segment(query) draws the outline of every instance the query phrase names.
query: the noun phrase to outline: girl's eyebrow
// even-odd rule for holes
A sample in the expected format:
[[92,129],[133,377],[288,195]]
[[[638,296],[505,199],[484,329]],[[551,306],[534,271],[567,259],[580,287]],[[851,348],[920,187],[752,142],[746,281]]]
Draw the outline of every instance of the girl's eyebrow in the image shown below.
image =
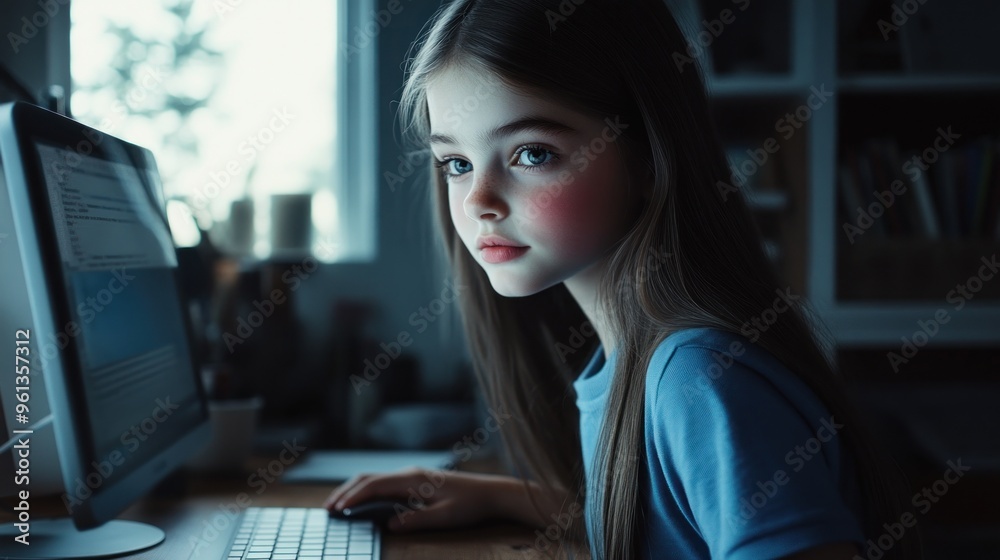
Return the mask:
[[[529,131],[556,135],[561,134],[579,132],[575,129],[564,123],[540,116],[531,115],[521,118],[500,126],[485,134],[480,134],[477,138],[480,143],[484,145],[488,144],[522,131]],[[458,144],[452,136],[437,133],[433,133],[428,137],[430,143],[449,144]]]

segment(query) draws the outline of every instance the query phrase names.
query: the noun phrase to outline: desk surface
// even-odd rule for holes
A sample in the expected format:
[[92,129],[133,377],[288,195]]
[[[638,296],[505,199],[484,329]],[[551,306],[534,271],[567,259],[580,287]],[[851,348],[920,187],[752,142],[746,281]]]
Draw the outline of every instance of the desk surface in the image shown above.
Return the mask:
[[[146,498],[128,509],[120,518],[151,523],[163,529],[168,535],[163,543],[145,552],[121,558],[151,560],[177,560],[187,558],[193,548],[193,539],[207,531],[206,520],[212,518],[223,519],[225,509],[238,510],[241,506],[283,506],[318,507],[335,485],[285,485],[277,481],[262,488],[260,484],[248,485],[246,477],[202,478],[178,484],[175,498]],[[386,560],[407,559],[511,559],[553,558],[535,546],[538,535],[530,528],[511,523],[494,523],[475,527],[451,530],[404,533],[383,532],[382,558]]]

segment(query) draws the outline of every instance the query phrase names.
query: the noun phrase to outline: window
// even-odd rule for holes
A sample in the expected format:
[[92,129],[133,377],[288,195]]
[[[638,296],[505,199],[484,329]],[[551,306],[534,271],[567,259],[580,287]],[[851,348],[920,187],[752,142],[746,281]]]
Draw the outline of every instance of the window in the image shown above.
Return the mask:
[[[310,254],[323,261],[364,259],[373,245],[374,197],[370,192],[351,192],[344,185],[363,185],[362,177],[373,176],[374,148],[360,155],[359,145],[348,146],[343,137],[348,127],[371,127],[351,138],[374,139],[374,119],[358,120],[366,111],[346,111],[347,104],[366,97],[358,89],[373,81],[347,88],[352,65],[371,63],[375,54],[347,59],[337,49],[347,28],[347,2],[332,0],[299,0],[293,3],[228,0],[76,0],[72,3],[71,72],[74,85],[69,107],[75,119],[150,149],[157,159],[172,218],[182,206],[221,249],[233,255],[267,259],[302,258]],[[371,165],[350,168],[343,163],[355,160],[365,154]]]

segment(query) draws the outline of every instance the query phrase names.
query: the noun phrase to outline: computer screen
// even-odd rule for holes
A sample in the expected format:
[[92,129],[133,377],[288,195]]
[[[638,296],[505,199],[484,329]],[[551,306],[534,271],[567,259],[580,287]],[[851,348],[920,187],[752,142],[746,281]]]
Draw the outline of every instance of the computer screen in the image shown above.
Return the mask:
[[75,338],[83,400],[90,422],[88,451],[96,458],[107,458],[118,452],[128,459],[114,469],[121,476],[135,469],[203,419],[181,308],[176,297],[177,289],[174,273],[178,263],[169,233],[147,186],[156,180],[153,170],[93,156],[80,156],[75,166],[59,166],[71,154],[65,148],[39,143],[34,145],[42,169],[55,229],[60,264],[70,317],[60,331],[67,335],[72,321],[81,326]]
[[74,525],[81,529],[93,528],[114,518],[204,444],[208,434],[206,405],[192,352],[191,339],[178,286],[176,255],[166,220],[161,187],[152,155],[146,150],[35,106],[18,103],[0,107],[0,156],[31,309],[32,325],[28,325],[31,375],[44,375],[65,489],[63,500]]

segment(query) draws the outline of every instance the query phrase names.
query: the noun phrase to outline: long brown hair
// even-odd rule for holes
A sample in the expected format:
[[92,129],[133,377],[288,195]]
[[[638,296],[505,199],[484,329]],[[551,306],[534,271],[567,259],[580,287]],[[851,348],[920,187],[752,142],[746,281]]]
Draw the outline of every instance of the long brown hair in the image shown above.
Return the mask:
[[[701,76],[695,68],[675,66],[673,53],[686,53],[686,41],[662,0],[590,0],[580,3],[557,0],[456,0],[442,5],[420,36],[418,52],[409,60],[400,108],[403,132],[419,150],[427,151],[430,124],[425,89],[430,78],[454,64],[484,70],[512,85],[543,94],[599,118],[614,116],[631,125],[616,144],[635,170],[628,181],[652,180],[650,197],[633,227],[606,257],[607,267],[599,292],[600,307],[614,334],[618,352],[591,481],[583,481],[578,419],[572,382],[598,345],[596,337],[582,337],[582,344],[567,345],[571,333],[587,329],[587,317],[562,283],[525,298],[500,297],[457,234],[451,220],[445,180],[431,168],[430,183],[435,217],[456,283],[467,286],[460,300],[463,324],[477,374],[489,404],[507,409],[513,419],[504,426],[504,441],[522,477],[591,501],[596,505],[593,558],[639,558],[638,536],[643,515],[638,485],[644,466],[644,380],[652,352],[667,335],[689,327],[712,327],[739,334],[744,323],[772,306],[776,290],[785,289],[761,247],[760,237],[742,196],[717,187],[732,182],[731,172],[713,124]],[[838,434],[855,460],[853,467],[865,501],[862,524],[866,537],[877,538],[884,523],[899,519],[902,510],[900,477],[865,432],[805,308],[796,304],[754,341],[807,383],[844,427]],[[886,557],[914,558],[908,538],[886,553]],[[579,542],[586,535],[576,522],[565,537]],[[649,275],[649,256],[670,255]]]

